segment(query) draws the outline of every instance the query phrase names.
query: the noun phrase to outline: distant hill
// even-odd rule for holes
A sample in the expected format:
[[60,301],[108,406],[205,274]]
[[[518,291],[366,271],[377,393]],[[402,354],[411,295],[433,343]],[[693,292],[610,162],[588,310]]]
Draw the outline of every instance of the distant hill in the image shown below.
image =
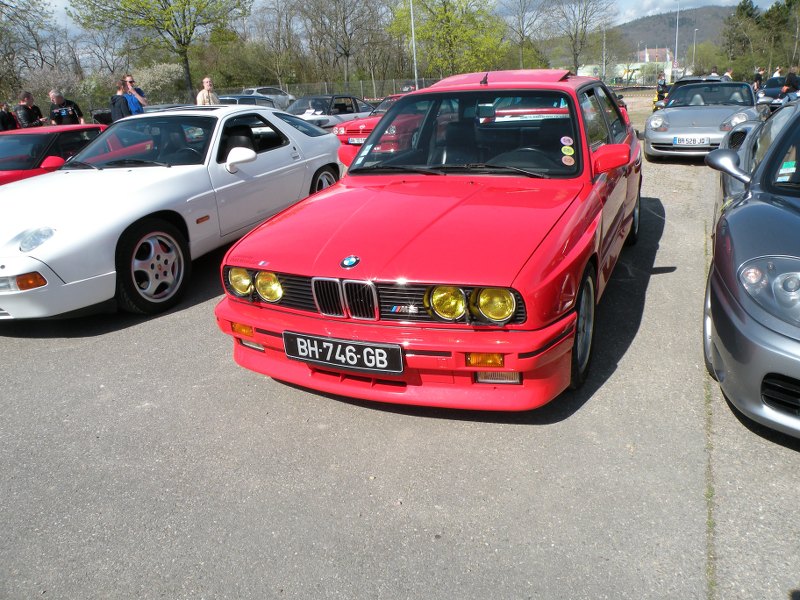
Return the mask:
[[[723,28],[724,20],[734,11],[736,7],[707,6],[699,8],[681,10],[678,21],[678,57],[691,57],[694,34],[694,28],[698,29],[696,39],[698,44],[704,41],[718,42]],[[633,48],[639,47],[642,51],[647,48],[664,47],[674,49],[676,29],[676,11],[673,11],[637,19],[614,27],[630,42]]]

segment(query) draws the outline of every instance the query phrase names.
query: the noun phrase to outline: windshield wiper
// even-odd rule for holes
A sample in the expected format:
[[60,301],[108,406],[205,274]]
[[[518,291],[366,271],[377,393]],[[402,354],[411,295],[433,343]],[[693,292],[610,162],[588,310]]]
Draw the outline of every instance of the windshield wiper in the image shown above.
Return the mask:
[[88,167],[96,170],[100,170],[100,167],[97,166],[88,162],[71,160],[63,165],[66,167],[78,166],[81,167]]
[[550,178],[550,175],[540,172],[532,171],[527,169],[506,165],[487,163],[469,163],[462,165],[444,165],[439,168],[454,170],[497,170],[518,173],[533,178]]
[[156,166],[171,167],[171,165],[167,163],[156,161],[133,158],[122,159],[114,160],[104,164],[104,166],[123,166],[128,165],[149,166],[154,165]]
[[434,175],[444,175],[440,170],[428,167],[405,165],[381,165],[379,164],[370,166],[353,168],[349,170],[350,173],[359,172],[375,172],[390,171],[395,172],[399,171],[404,172],[411,172]]

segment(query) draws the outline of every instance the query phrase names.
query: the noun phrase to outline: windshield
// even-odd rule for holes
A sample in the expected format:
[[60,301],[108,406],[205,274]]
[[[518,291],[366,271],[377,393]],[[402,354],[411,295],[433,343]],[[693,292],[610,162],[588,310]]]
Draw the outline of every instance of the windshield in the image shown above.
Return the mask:
[[199,165],[204,163],[216,121],[215,117],[158,114],[151,117],[128,119],[117,122],[91,143],[66,164],[64,168],[107,168],[141,166],[155,166]]
[[380,102],[376,108],[372,111],[371,115],[378,115],[386,113],[392,105],[396,103],[399,98],[398,96],[389,96]]
[[295,115],[319,115],[327,113],[330,102],[329,97],[319,96],[317,97],[304,97],[297,100],[292,103],[287,107],[286,112]]
[[538,90],[494,92],[478,91],[435,93],[400,98],[389,110],[356,157],[350,170],[352,174],[407,170],[435,174],[472,171],[502,175],[553,177],[573,176],[580,171],[581,155],[573,105],[565,93]]
[[0,171],[27,170],[35,167],[55,134],[18,134],[0,136]]
[[745,83],[733,83],[712,82],[706,83],[691,84],[679,87],[670,93],[666,107],[697,106],[726,105],[753,106],[755,102],[751,87]]

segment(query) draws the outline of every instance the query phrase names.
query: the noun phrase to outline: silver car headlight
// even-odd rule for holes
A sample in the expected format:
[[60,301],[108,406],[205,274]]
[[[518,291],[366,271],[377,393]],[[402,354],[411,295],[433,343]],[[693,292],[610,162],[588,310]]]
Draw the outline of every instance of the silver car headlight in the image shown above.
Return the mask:
[[42,227],[23,233],[20,237],[19,250],[26,253],[36,249],[49,239],[55,234],[55,230],[49,227]]
[[800,258],[774,256],[758,258],[748,261],[742,265],[739,271],[739,281],[747,293],[765,310],[776,317],[788,323],[795,325],[800,325]]
[[663,116],[659,114],[654,114],[648,118],[647,122],[647,126],[652,130],[657,131],[668,131],[669,125],[667,119]]
[[740,112],[733,115],[724,121],[720,126],[720,130],[725,131],[730,131],[731,129],[739,124],[748,120],[748,114]]

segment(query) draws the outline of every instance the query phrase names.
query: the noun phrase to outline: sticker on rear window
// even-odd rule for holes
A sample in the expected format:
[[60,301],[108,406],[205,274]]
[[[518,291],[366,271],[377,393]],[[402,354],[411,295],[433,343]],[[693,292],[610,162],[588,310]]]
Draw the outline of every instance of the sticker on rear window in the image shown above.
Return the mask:
[[568,156],[572,156],[575,152],[573,147],[571,146],[563,146],[561,150],[564,155]]
[[563,136],[560,141],[561,141],[562,145],[567,146],[569,146],[573,145],[574,141],[571,137],[567,136]]

